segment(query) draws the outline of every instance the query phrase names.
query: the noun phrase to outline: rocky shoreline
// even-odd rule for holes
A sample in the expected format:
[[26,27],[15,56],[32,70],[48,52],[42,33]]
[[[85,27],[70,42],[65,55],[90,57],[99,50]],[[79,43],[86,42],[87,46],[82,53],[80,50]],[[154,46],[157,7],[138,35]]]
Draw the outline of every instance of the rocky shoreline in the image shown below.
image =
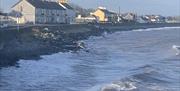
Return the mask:
[[32,26],[20,28],[20,30],[14,29],[8,29],[10,30],[5,29],[0,31],[0,68],[3,67],[9,66],[16,65],[18,60],[23,59],[36,59],[36,60],[40,59],[40,55],[46,55],[54,53],[61,52],[75,51],[79,50],[76,43],[77,41],[87,39],[91,36],[101,36],[103,32],[110,32],[110,33],[118,31],[129,31],[133,29],[157,28],[160,27],[173,27],[180,26],[180,24],[95,24],[97,25],[89,24],[84,24],[80,25],[42,25]]

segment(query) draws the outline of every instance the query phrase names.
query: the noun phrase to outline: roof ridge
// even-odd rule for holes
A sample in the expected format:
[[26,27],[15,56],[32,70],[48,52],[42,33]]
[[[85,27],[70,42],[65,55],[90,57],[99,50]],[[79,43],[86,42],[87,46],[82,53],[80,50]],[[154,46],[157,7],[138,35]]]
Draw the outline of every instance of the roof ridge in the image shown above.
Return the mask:
[[[35,0],[26,0],[26,1],[36,8],[45,9],[51,9],[62,10],[66,10],[61,6],[58,4],[60,3],[49,1]],[[14,5],[13,6],[13,7],[20,3],[20,2],[24,0],[21,0]]]

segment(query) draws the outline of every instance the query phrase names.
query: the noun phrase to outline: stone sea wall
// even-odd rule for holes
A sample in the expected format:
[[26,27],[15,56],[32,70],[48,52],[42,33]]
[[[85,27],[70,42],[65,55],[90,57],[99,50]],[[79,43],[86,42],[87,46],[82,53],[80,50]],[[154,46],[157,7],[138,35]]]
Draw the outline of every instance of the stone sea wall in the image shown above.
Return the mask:
[[87,39],[91,36],[101,36],[104,31],[111,33],[113,32],[120,31],[129,31],[133,29],[151,28],[164,27],[173,27],[180,26],[179,24],[94,24],[85,24],[77,25],[79,24],[75,25],[44,25],[24,26],[20,26],[19,30],[16,29],[16,27],[10,28],[1,29],[0,32],[0,67],[10,66],[12,65],[16,65],[17,61],[21,59],[40,59],[40,55],[46,55],[54,53],[61,52],[75,51],[79,50],[79,46],[78,48],[76,41]]

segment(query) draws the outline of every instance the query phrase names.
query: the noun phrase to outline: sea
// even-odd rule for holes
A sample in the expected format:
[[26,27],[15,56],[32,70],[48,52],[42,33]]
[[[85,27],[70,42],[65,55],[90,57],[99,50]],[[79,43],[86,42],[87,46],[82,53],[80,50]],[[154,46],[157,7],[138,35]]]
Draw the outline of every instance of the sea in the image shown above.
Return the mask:
[[174,45],[180,46],[180,27],[161,27],[163,28],[158,28],[140,29],[128,31],[122,31],[109,34],[105,33],[101,36],[91,36],[89,39],[80,41],[85,43],[85,48],[80,50],[76,52],[69,52],[63,53],[61,52],[50,55],[42,55],[40,60],[21,60],[18,62],[18,66],[13,66],[0,69],[0,91],[180,91],[180,55],[177,55],[177,50],[171,47]]

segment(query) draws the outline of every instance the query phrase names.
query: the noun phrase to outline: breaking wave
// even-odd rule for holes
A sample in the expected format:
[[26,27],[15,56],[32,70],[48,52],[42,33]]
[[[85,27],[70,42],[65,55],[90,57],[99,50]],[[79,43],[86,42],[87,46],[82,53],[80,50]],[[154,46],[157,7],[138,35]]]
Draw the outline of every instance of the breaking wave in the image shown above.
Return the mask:
[[131,31],[149,31],[162,30],[175,29],[180,29],[180,27],[162,27],[160,28],[153,28],[141,29],[136,29]]
[[137,89],[137,88],[133,82],[117,82],[115,83],[109,84],[103,87],[102,87],[100,91],[127,91]]
[[[25,91],[29,90],[40,91],[46,90],[44,91],[179,91],[180,87],[179,86],[180,81],[179,76],[180,72],[179,67],[180,69],[180,56],[174,56],[174,53],[172,49],[173,44],[180,45],[179,36],[180,32],[179,30],[180,27],[166,27],[164,28],[158,28],[142,29],[125,32],[118,32],[110,34],[104,33],[103,36],[95,37],[91,37],[87,40],[83,40],[87,48],[88,49],[83,50],[83,49],[77,52],[59,53],[48,55],[41,56],[42,59],[37,61],[33,60],[23,60],[19,61],[19,68],[11,67],[5,68],[0,70],[0,91]],[[167,30],[165,31],[159,31],[155,32],[151,30]],[[132,32],[134,31],[150,31],[148,32]]]

